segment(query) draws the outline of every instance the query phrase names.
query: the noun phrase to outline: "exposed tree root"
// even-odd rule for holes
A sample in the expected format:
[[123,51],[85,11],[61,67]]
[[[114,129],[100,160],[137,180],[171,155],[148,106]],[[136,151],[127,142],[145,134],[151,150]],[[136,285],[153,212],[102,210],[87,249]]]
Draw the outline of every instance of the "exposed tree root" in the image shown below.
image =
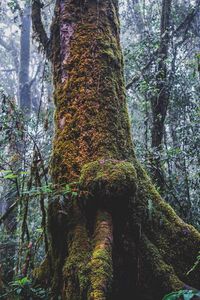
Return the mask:
[[99,211],[97,215],[96,226],[94,234],[94,242],[95,244],[90,264],[91,270],[91,293],[89,299],[94,300],[106,300],[110,292],[113,274],[112,257],[113,230],[112,227],[112,218],[110,214],[105,212]]

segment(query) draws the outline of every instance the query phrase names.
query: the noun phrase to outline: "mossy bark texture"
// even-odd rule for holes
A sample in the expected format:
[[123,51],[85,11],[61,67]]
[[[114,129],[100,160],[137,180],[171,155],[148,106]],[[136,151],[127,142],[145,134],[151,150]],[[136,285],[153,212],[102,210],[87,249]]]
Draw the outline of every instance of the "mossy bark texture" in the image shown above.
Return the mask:
[[57,189],[62,189],[68,183],[77,182],[80,190],[79,196],[75,197],[58,196],[49,203],[48,224],[51,247],[50,254],[50,272],[53,292],[52,299],[81,300],[88,299],[92,300],[123,299],[160,300],[165,293],[182,288],[185,283],[198,288],[200,285],[199,272],[195,271],[187,278],[186,273],[194,262],[200,247],[200,235],[194,228],[184,223],[160,197],[143,169],[135,158],[130,132],[129,122],[126,104],[123,71],[123,60],[119,38],[118,2],[114,0],[59,0],[56,5],[54,21],[52,25],[52,53],[51,57],[54,70],[55,100],[55,133],[51,166],[52,177]]

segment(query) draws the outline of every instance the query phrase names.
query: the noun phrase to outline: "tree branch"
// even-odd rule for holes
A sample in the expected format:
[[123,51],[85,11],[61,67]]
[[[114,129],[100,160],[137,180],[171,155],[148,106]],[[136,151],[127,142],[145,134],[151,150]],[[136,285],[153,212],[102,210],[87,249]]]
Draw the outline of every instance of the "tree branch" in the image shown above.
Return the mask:
[[16,72],[16,69],[0,69],[0,72]]
[[32,23],[33,31],[35,34],[36,39],[37,39],[42,46],[48,58],[49,56],[49,42],[50,42],[46,32],[44,28],[43,21],[42,23],[41,9],[43,6],[43,5],[40,0],[32,0]]
[[8,209],[0,218],[0,225],[7,219],[10,214],[17,206],[19,202],[20,198],[18,198]]

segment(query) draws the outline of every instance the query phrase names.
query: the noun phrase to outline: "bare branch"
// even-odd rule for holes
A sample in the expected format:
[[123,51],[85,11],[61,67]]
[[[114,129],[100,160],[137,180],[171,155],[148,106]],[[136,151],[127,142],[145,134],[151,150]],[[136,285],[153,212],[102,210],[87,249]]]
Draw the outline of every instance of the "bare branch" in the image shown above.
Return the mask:
[[19,204],[20,198],[18,198],[8,209],[0,218],[0,225],[7,219],[10,214],[17,206]]
[[16,72],[16,69],[0,69],[0,72]]
[[40,0],[32,0],[32,23],[33,31],[35,34],[36,39],[37,39],[42,46],[47,56],[48,58],[49,56],[49,39],[43,25],[41,13],[41,9],[43,6],[43,5]]

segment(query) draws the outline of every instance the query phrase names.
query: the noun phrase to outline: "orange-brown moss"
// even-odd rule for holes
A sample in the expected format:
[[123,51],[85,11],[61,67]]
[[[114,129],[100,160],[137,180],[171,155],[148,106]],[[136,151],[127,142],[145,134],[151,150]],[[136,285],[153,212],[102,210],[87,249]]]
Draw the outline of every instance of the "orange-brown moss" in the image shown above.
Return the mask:
[[[113,32],[111,31],[118,26],[118,19],[115,11],[112,29],[106,10],[108,7],[108,0],[101,4],[97,14],[96,4],[89,7],[85,7],[83,15],[79,7],[69,6],[64,13],[66,25],[72,21],[75,26],[74,33],[69,43],[70,56],[63,66],[67,75],[64,82],[60,79],[56,82],[55,97],[56,110],[55,115],[56,130],[54,142],[54,147],[52,161],[52,173],[55,178],[56,182],[69,181],[76,180],[80,173],[82,166],[89,161],[103,158],[107,159],[111,158],[120,160],[129,159],[134,156],[130,134],[128,117],[125,99],[124,82],[122,67],[123,62],[121,50],[119,44],[119,36],[117,31]],[[94,22],[94,18],[96,18],[99,13],[98,22]],[[62,164],[62,170],[58,167]],[[72,15],[68,12],[73,11]]]

